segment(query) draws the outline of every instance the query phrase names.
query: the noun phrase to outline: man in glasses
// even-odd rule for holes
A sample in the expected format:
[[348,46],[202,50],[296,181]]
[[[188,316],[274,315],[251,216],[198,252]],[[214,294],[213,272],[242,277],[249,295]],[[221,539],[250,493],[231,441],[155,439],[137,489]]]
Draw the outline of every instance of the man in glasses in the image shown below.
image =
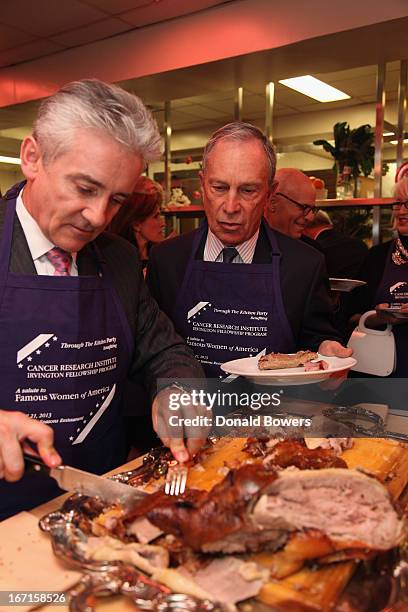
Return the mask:
[[315,212],[317,212],[316,203],[316,192],[314,187],[309,178],[302,172],[294,168],[282,168],[276,171],[275,178],[278,184],[277,189],[265,206],[265,216],[270,226],[278,231],[295,239],[300,239],[309,221],[313,219]]
[[233,122],[216,131],[205,147],[200,177],[207,220],[196,231],[165,242],[152,249],[148,263],[147,280],[153,295],[161,307],[172,319],[177,330],[185,339],[201,362],[208,377],[219,378],[226,377],[219,364],[232,359],[256,355],[263,350],[288,353],[303,349],[319,350],[325,355],[348,356],[352,353],[339,343],[337,333],[330,322],[331,305],[325,280],[324,258],[316,250],[271,229],[263,219],[264,209],[278,187],[275,179],[276,157],[274,149],[259,129],[247,123]]

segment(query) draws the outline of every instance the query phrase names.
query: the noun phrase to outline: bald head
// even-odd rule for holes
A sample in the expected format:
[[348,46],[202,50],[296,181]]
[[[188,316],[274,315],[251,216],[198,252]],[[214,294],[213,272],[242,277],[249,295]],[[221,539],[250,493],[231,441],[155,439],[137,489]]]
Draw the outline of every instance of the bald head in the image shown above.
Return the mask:
[[309,220],[313,217],[313,213],[309,212],[306,215],[304,209],[296,203],[314,207],[316,199],[316,191],[308,176],[294,168],[282,168],[276,171],[275,180],[279,181],[276,192],[267,205],[265,209],[265,216],[269,224],[275,229],[293,238],[298,239],[300,238]]

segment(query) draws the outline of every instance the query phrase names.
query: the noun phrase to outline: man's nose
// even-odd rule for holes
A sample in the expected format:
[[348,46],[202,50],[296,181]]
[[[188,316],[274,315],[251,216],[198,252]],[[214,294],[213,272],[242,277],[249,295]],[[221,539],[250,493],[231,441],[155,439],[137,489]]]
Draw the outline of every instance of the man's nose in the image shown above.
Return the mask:
[[233,214],[239,211],[241,206],[238,192],[232,189],[230,189],[226,194],[223,207],[225,211],[229,214]]
[[93,228],[97,229],[105,227],[109,220],[108,217],[108,209],[109,203],[107,199],[100,197],[102,198],[97,198],[88,203],[86,207],[83,209],[82,214],[86,220]]

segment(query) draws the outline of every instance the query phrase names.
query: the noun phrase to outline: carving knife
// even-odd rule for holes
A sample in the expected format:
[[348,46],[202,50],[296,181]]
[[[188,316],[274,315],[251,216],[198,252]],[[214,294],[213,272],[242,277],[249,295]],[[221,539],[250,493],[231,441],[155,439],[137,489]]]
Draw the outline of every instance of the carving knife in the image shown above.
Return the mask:
[[128,511],[130,510],[145,498],[148,494],[129,485],[125,484],[66,465],[61,465],[55,468],[49,468],[40,458],[24,452],[24,458],[26,469],[31,472],[45,473],[56,480],[60,488],[66,491],[76,492],[88,496],[97,496],[103,501],[109,504],[113,504],[118,503]]

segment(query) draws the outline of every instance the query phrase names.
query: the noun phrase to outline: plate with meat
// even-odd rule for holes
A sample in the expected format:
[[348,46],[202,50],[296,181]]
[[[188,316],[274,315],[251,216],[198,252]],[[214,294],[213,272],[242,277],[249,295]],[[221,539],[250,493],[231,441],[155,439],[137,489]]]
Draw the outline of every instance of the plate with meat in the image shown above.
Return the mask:
[[368,284],[364,281],[356,279],[340,278],[336,278],[332,277],[329,279],[330,283],[330,287],[332,291],[345,292],[349,292],[358,287]]
[[324,356],[312,351],[300,351],[291,354],[279,353],[272,353],[259,357],[248,357],[227,362],[221,365],[221,369],[226,373],[244,377],[257,384],[268,385],[295,385],[316,383],[325,380],[333,374],[350,370],[357,362],[353,357],[341,358]]

